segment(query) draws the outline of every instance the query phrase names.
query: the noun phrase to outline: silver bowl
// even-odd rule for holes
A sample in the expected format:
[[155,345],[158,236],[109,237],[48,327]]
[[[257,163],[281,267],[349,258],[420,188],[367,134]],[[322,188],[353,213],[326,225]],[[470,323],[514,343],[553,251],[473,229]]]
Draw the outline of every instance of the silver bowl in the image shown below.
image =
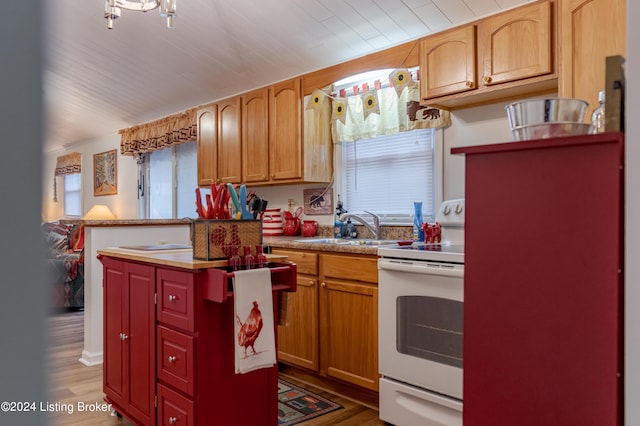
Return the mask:
[[543,139],[584,134],[594,134],[596,129],[594,125],[578,122],[555,122],[553,123],[547,123],[522,126],[517,127],[511,130],[511,136],[513,141],[523,141],[537,139]]
[[522,126],[561,122],[562,123],[578,123],[583,122],[588,103],[582,100],[570,98],[547,98],[545,99],[528,100],[512,103],[505,107],[508,116],[510,128],[513,130]]

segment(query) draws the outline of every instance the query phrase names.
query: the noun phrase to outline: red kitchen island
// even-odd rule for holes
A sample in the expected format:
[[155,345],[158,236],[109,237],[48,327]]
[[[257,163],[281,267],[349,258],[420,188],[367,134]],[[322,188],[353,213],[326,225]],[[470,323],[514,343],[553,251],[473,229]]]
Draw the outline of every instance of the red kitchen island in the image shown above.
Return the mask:
[[[103,378],[105,398],[119,414],[136,424],[189,426],[204,425],[277,426],[277,366],[253,371],[246,374],[235,374],[234,351],[234,308],[231,281],[232,274],[226,267],[227,262],[193,260],[191,251],[161,252],[144,253],[114,248],[97,251],[103,266],[104,324],[104,365]],[[294,264],[270,263],[275,317],[277,319],[277,292],[296,290],[296,268]]]
[[464,154],[466,162],[465,188],[466,210],[465,236],[463,417],[465,426],[506,425],[622,425],[623,401],[623,234],[624,139],[621,133],[598,134],[451,149],[453,154]]

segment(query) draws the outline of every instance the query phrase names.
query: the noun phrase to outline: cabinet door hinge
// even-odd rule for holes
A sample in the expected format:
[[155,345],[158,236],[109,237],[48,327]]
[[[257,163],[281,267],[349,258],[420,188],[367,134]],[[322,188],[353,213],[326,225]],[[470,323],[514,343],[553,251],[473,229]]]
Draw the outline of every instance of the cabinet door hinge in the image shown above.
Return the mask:
[[154,400],[155,407],[157,408],[158,404],[158,400],[157,395],[155,395]]
[[157,305],[157,293],[154,293],[154,304]]

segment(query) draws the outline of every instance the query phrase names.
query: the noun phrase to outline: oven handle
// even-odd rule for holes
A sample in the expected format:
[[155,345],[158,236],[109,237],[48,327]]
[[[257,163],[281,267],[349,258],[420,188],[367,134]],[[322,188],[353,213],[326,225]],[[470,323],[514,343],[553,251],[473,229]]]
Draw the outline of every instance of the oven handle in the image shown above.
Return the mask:
[[427,261],[415,262],[405,260],[379,259],[378,264],[379,269],[391,270],[393,271],[423,274],[436,275],[457,278],[463,278],[464,274],[464,270],[462,265],[451,266],[444,264],[440,264],[428,262]]

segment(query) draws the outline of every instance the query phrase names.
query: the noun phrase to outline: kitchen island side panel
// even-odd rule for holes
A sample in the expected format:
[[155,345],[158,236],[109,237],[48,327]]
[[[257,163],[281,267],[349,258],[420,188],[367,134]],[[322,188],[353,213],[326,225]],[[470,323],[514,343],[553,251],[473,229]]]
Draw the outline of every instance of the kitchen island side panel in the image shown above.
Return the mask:
[[506,144],[456,150],[466,155],[466,203],[464,357],[464,425],[529,425],[554,424],[606,425],[622,424],[622,309],[621,300],[622,266],[622,176],[623,142],[620,133],[582,137],[585,143],[577,139]]

